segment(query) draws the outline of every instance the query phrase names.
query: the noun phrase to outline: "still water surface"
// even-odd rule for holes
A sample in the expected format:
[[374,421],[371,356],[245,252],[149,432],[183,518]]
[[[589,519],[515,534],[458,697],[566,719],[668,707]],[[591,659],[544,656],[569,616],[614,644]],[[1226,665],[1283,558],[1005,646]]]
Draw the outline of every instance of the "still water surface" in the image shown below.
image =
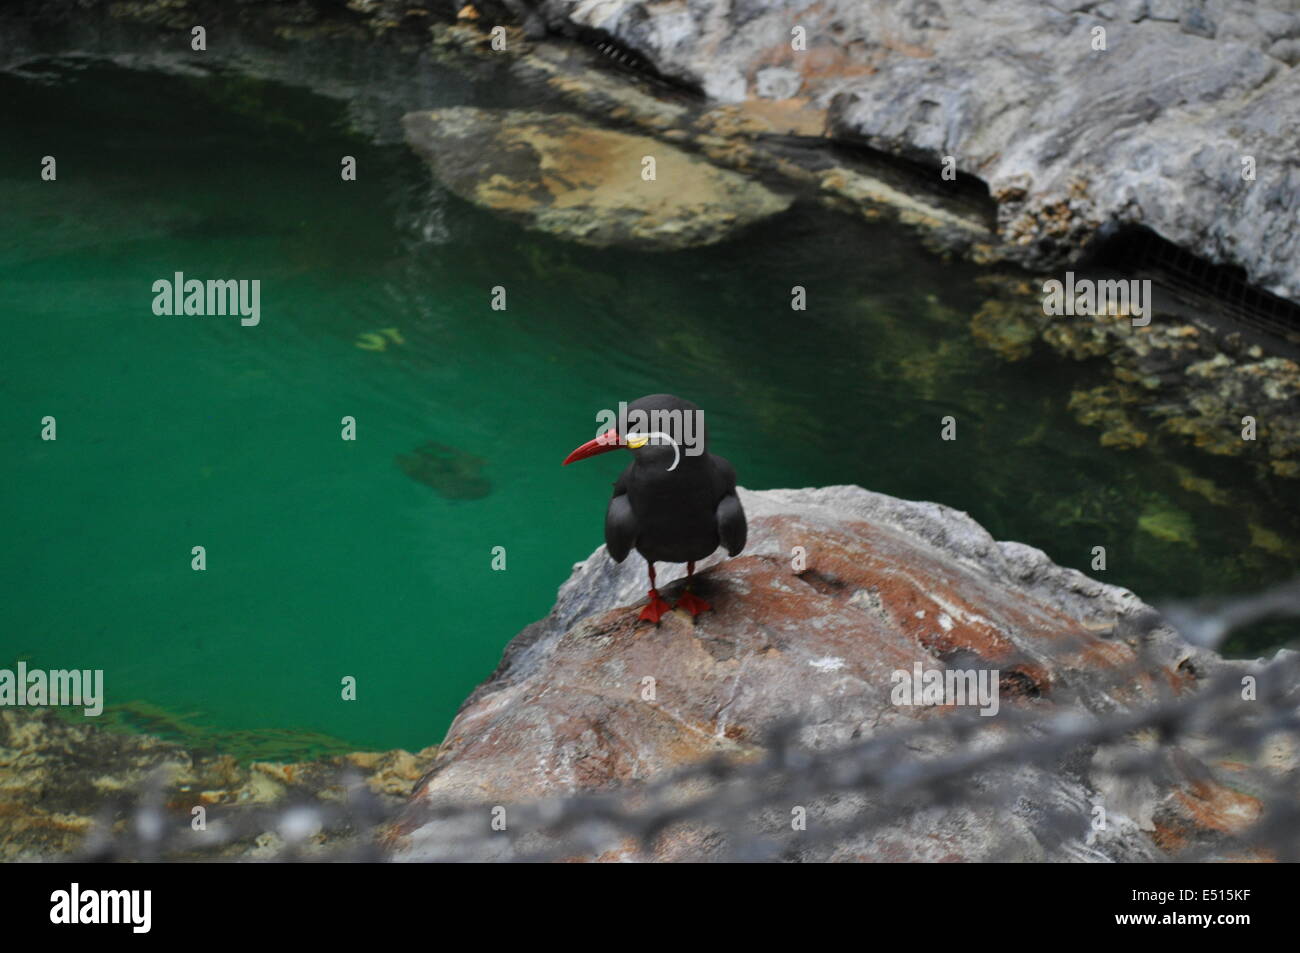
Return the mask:
[[[939,261],[888,230],[801,208],[719,247],[667,255],[588,250],[524,231],[447,195],[408,151],[356,133],[339,104],[297,90],[232,76],[188,78],[59,60],[0,80],[4,142],[0,149],[0,280],[4,342],[0,379],[0,576],[5,584],[0,666],[104,668],[112,721],[253,757],[292,757],[339,748],[421,746],[438,741],[463,697],[494,668],[508,639],[547,610],[571,566],[599,544],[608,486],[624,462],[614,455],[562,470],[559,460],[594,433],[596,411],[649,392],[677,392],[707,409],[713,442],[752,489],[846,483],[965,509],[997,536],[1041,546],[1058,562],[1086,569],[1095,545],[1108,547],[1107,580],[1156,597],[1242,590],[1294,572],[1297,531],[1283,488],[1257,482],[1235,462],[1207,460],[1161,443],[1126,453],[1107,450],[1065,411],[1070,389],[1100,382],[1100,372],[1046,357],[1009,366],[971,340],[967,321],[982,300],[971,266]],[[262,321],[152,314],[153,282],[174,276],[260,279]],[[459,84],[427,105],[499,102],[503,93]],[[58,181],[39,181],[40,156],[57,156]],[[340,181],[340,156],[358,158],[358,182]],[[959,440],[939,441],[940,418],[958,417]],[[808,312],[789,309],[793,284],[808,288]],[[489,309],[493,286],[508,287],[508,311]],[[38,439],[44,416],[57,418],[57,442]],[[340,699],[342,676],[357,678],[357,701]],[[339,439],[343,416],[357,419],[356,442]],[[206,547],[207,571],[191,570],[191,547]],[[507,571],[490,570],[494,546],[506,547]]]

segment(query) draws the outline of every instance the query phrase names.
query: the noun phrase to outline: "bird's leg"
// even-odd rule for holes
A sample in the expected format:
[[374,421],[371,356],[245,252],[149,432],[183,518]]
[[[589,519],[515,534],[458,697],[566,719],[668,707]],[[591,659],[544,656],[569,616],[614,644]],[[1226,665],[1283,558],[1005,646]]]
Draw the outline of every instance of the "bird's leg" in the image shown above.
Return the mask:
[[661,598],[655,586],[655,572],[653,562],[647,559],[650,586],[648,604],[641,610],[640,619],[658,623],[663,615],[672,609],[667,602]]
[[712,608],[709,603],[693,594],[691,588],[694,570],[694,562],[690,561],[688,565],[688,575],[685,589],[675,604],[675,608],[685,608],[693,617]]

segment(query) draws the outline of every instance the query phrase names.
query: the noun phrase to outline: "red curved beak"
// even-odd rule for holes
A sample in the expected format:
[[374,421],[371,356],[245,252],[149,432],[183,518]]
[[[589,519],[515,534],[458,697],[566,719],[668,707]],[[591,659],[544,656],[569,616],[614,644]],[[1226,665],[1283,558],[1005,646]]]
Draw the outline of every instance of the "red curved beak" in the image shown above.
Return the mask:
[[619,435],[615,429],[610,429],[572,451],[564,460],[562,465],[567,465],[573,462],[614,450],[619,449],[621,445]]

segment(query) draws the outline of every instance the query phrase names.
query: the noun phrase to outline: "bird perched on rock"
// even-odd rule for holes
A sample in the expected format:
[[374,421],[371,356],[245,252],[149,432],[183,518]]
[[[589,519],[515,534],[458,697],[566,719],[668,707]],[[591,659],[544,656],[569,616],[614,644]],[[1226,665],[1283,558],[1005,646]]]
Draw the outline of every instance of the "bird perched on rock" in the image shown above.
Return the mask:
[[702,411],[693,403],[670,394],[657,394],[641,398],[627,405],[618,417],[619,423],[571,452],[563,465],[613,450],[628,449],[633,459],[615,483],[605,521],[605,540],[610,557],[621,564],[633,547],[647,560],[650,586],[648,602],[639,618],[657,623],[670,608],[655,587],[655,561],[687,562],[687,587],[675,605],[696,616],[712,607],[690,591],[695,562],[708,558],[721,544],[733,557],[743,550],[747,534],[746,519],[737,493],[735,470],[725,458],[708,452],[708,439]]

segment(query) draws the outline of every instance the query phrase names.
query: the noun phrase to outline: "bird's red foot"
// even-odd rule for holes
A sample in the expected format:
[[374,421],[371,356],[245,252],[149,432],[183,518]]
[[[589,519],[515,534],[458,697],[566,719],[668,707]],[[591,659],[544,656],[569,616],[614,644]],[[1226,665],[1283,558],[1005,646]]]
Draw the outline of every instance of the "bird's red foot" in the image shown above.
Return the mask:
[[675,604],[675,608],[682,608],[688,611],[694,617],[705,611],[712,610],[711,604],[695,595],[688,590],[683,592]]
[[661,597],[656,589],[650,589],[649,594],[649,602],[641,611],[639,619],[652,622],[658,624],[663,615],[671,610],[671,606]]

